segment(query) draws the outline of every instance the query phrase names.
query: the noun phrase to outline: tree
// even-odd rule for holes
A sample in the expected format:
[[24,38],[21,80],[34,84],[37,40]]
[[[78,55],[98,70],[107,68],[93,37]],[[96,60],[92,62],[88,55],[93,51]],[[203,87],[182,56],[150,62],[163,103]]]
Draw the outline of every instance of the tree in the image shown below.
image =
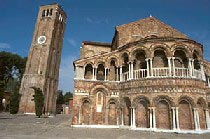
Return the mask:
[[11,95],[10,100],[10,105],[9,110],[11,114],[16,114],[18,112],[19,106],[19,102],[20,94],[18,93],[18,89],[15,89],[13,94]]
[[[19,90],[20,82],[25,69],[26,62],[27,58],[23,58],[16,54],[15,54],[8,52],[1,51],[0,54],[0,111],[1,111],[3,107],[2,106],[2,101],[4,92],[7,91],[11,92],[11,93],[16,91]],[[15,87],[17,84],[17,86],[14,90],[14,85]],[[15,90],[16,89],[18,90]]]
[[34,89],[35,94],[33,95],[35,104],[35,109],[36,117],[37,115],[40,119],[40,115],[41,116],[43,112],[44,100],[44,96],[41,89],[40,88],[32,87],[32,89]]
[[64,94],[64,99],[65,103],[69,104],[67,103],[69,103],[69,99],[72,98],[73,98],[73,94],[70,92],[66,92],[65,96]]
[[61,90],[58,90],[58,94],[56,102],[56,104],[64,104],[65,102],[64,97]]

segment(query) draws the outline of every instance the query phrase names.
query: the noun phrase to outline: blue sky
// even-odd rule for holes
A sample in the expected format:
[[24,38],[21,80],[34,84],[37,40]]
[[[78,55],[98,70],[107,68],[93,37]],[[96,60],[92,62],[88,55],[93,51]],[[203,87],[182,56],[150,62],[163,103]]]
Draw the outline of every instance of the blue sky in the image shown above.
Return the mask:
[[1,11],[0,18],[0,52],[2,50],[16,53],[22,56],[27,56],[30,47],[39,5],[49,4],[55,2],[59,3],[67,14],[68,17],[64,39],[60,69],[60,73],[59,88],[65,91],[73,91],[73,69],[72,62],[79,57],[79,50],[81,46],[81,42],[85,40],[90,41],[111,42],[114,32],[114,28],[115,26],[127,23],[147,17],[151,15],[185,34],[190,38],[204,45],[204,58],[210,60],[210,0],[133,0],[59,0],[61,1],[51,0],[0,0],[0,7]]

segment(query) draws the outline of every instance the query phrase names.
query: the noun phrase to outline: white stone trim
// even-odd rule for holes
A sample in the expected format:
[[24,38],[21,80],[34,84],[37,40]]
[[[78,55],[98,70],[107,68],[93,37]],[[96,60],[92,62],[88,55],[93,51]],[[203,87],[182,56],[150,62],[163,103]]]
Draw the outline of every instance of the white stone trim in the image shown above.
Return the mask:
[[37,115],[35,113],[31,113],[27,112],[23,114],[30,115]]
[[118,129],[127,129],[132,130],[147,131],[159,132],[174,133],[189,134],[189,133],[192,134],[197,134],[210,133],[210,130],[198,130],[200,131],[192,130],[178,130],[162,129],[146,128],[130,127],[130,126],[114,125],[71,125],[71,127],[80,128],[100,128],[104,129],[102,128],[115,129],[113,128]]

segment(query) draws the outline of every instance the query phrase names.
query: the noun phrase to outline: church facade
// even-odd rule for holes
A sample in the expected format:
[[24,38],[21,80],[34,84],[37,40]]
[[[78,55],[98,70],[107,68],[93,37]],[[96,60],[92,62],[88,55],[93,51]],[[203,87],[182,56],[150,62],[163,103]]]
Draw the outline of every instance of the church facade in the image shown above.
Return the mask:
[[80,58],[73,63],[75,75],[74,80],[73,115],[73,127],[97,127],[120,128],[128,128],[138,130],[171,131],[172,132],[205,132],[210,130],[209,108],[208,104],[210,103],[209,90],[210,63],[203,59],[203,45],[189,38],[182,33],[163,23],[153,16],[134,22],[122,25],[116,27],[112,43],[90,42],[84,41],[80,50]]

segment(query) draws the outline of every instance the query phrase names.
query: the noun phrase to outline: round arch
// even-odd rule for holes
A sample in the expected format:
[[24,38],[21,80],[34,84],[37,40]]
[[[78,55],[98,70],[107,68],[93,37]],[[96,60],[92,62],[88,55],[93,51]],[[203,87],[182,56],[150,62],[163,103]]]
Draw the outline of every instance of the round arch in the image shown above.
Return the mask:
[[182,97],[181,95],[178,99],[178,103],[176,104],[178,104],[182,101],[184,100],[189,103],[192,107],[196,107],[196,104],[192,98],[188,96],[184,95]]
[[124,64],[124,55],[127,55],[128,59],[129,62],[130,56],[130,52],[127,50],[123,51],[121,54],[120,52],[119,60],[119,64],[122,65]]
[[159,44],[156,43],[154,44],[153,44],[150,46],[151,56],[154,57],[154,52],[157,50],[163,50],[165,53],[166,57],[170,57],[171,55],[170,46],[167,45],[163,43],[157,43]]
[[137,46],[133,48],[131,52],[131,60],[134,60],[135,58],[136,52],[139,51],[144,51],[145,55],[146,58],[150,58],[151,54],[149,50],[149,49],[144,46]]
[[92,85],[91,87],[92,89],[90,91],[90,95],[93,95],[99,91],[103,91],[101,92],[105,93],[106,97],[108,95],[110,91],[109,92],[109,87],[104,85]]
[[132,106],[135,107],[136,111],[135,109],[136,126],[139,127],[144,128],[148,128],[149,126],[149,110],[150,102],[148,98],[144,96],[140,96],[136,97],[133,101]]
[[192,110],[195,106],[196,105],[193,100],[193,99],[187,96],[181,96],[178,101],[179,111],[179,125],[180,129],[189,130],[195,129],[194,128],[194,123]]
[[106,62],[107,64],[108,69],[109,68],[111,61],[114,60],[117,67],[118,65],[119,67],[119,58],[115,55],[111,55],[113,56],[108,57],[106,61],[108,62]]
[[186,56],[186,57],[191,58],[192,58],[193,54],[193,50],[188,46],[182,43],[176,43],[172,45],[171,48],[171,49],[173,56],[176,50],[181,50],[185,52]]
[[143,100],[147,102],[150,107],[151,104],[149,98],[145,96],[137,96],[137,97],[133,99],[131,106],[133,107],[137,107],[136,106],[139,102]]
[[171,98],[167,96],[159,96],[155,98],[154,97],[154,102],[156,109],[156,124],[157,128],[166,129],[172,129],[172,116],[171,107],[175,105]]

